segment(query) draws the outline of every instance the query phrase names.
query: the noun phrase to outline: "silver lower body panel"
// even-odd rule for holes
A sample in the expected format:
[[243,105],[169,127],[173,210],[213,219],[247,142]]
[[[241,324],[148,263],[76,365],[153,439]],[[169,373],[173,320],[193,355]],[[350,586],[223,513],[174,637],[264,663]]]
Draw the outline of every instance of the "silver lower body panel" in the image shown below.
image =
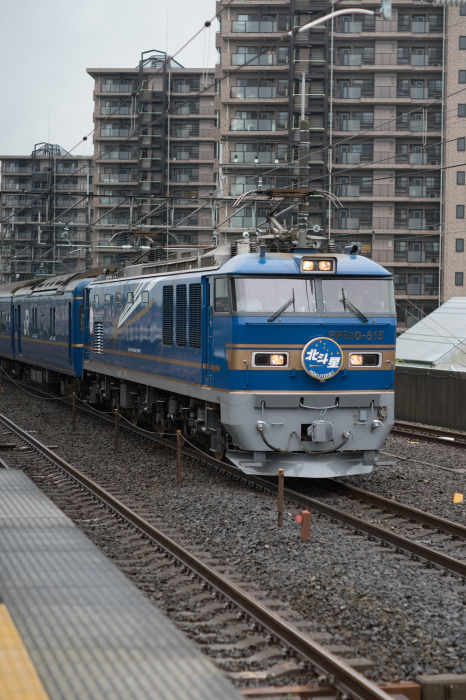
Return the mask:
[[259,460],[256,453],[228,450],[226,454],[227,458],[244,473],[259,476],[278,476],[278,469],[284,469],[285,477],[316,478],[332,478],[349,475],[364,474],[370,473],[376,463],[375,459],[368,463],[364,462],[362,453],[353,452],[339,453],[318,456],[299,453],[282,454],[275,452],[264,452]]

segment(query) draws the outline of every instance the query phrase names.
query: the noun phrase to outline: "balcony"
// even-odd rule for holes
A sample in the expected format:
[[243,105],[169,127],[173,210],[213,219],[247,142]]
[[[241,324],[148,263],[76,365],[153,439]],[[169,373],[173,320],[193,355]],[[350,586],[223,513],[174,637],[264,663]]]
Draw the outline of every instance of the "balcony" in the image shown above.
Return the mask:
[[20,167],[10,164],[4,169],[4,174],[31,174],[32,169],[32,165],[26,166],[20,166]]
[[123,115],[127,116],[132,114],[132,110],[130,106],[119,106],[117,103],[113,106],[102,106],[100,110],[100,115]]
[[[372,130],[374,127],[374,121],[363,121],[360,119],[345,119],[337,118],[335,128],[336,131],[340,130],[346,132],[358,132],[368,130]],[[386,120],[379,120],[386,124]]]
[[230,163],[235,164],[270,164],[285,160],[283,156],[278,159],[276,152],[243,152],[245,151],[238,152],[230,152]]
[[[230,220],[230,228],[247,229],[253,227],[253,220],[252,216],[248,216],[234,215]],[[231,188],[230,191],[231,193]]]
[[[260,55],[252,54],[231,54],[231,65],[236,66],[274,66],[278,65],[278,54],[271,54],[265,53]],[[284,61],[283,65],[285,65]]]
[[352,153],[350,152],[344,152],[342,153],[335,153],[335,158],[334,162],[340,164],[361,164],[361,153],[357,152]]
[[114,183],[127,182],[131,182],[136,180],[135,175],[128,173],[100,173],[100,182],[110,182]]
[[105,84],[105,83],[100,86],[100,91],[104,93],[131,93],[133,90],[133,85],[128,83],[123,83]]
[[375,22],[351,21],[341,21],[337,25],[336,32],[347,33],[355,33],[359,34],[365,32],[375,32]]
[[200,134],[199,129],[193,130],[186,128],[175,128],[172,133],[172,137],[177,138],[194,138],[199,137]]
[[287,97],[285,91],[279,95],[276,87],[246,87],[234,86],[230,88],[230,97],[233,99],[274,99],[278,97]]
[[343,217],[338,219],[335,223],[336,227],[343,230],[360,230],[360,218],[348,217],[343,218]]
[[278,23],[273,21],[232,21],[232,33],[273,33],[278,31]]
[[[336,97],[342,99],[351,99],[355,100],[357,99],[361,99],[362,95],[362,91],[361,87],[341,87],[337,92]],[[369,97],[374,95],[364,95],[364,97]]]
[[128,128],[114,129],[106,129],[104,128],[100,130],[100,137],[110,137],[114,138],[131,137],[131,130],[128,126]]
[[101,154],[98,159],[101,160],[112,160],[110,159],[117,160],[135,160],[136,156],[133,152],[129,151],[123,151],[111,150],[113,151],[108,151]]
[[[372,259],[377,262],[387,265],[404,265],[407,263],[413,263],[438,264],[439,260],[439,253],[422,251],[404,251],[404,252],[389,250],[375,250],[372,255]],[[402,287],[397,287],[398,291],[406,290],[406,286]]]
[[399,31],[410,31],[415,34],[443,33],[443,27],[437,23],[432,24],[427,21],[412,21],[409,29],[403,26]]
[[[235,118],[230,120],[230,131],[276,131],[277,127],[276,120],[270,119],[247,119]],[[282,129],[286,128],[284,125]]]
[[361,66],[363,62],[362,54],[343,54],[336,57],[335,66]]
[[438,286],[434,286],[426,285],[423,283],[407,283],[407,294],[410,296],[438,296],[439,291]]
[[[407,229],[411,230],[425,230],[426,228],[426,221],[425,219],[415,218],[409,218],[407,223],[408,223]],[[406,226],[405,227],[406,222],[403,223],[405,224],[400,227],[405,228]]]
[[[409,91],[409,97],[412,99],[427,99],[428,97],[428,92],[427,88],[421,87],[411,87]],[[401,94],[400,97],[401,97],[405,96]]]
[[239,196],[245,193],[250,192],[257,189],[257,184],[253,183],[243,183],[237,184],[230,185],[230,196]]
[[429,59],[427,55],[425,54],[411,54],[410,59],[410,65],[414,67],[419,67],[428,66],[429,64]]
[[199,92],[200,86],[200,84],[195,87],[192,85],[184,83],[185,84],[180,84],[175,86],[174,92],[177,93],[181,93],[185,94],[190,93],[195,93]]
[[398,153],[396,155],[396,163],[408,163],[411,165],[427,165],[427,153],[423,152],[411,151],[412,152]]
[[[359,197],[361,193],[361,189],[360,185],[342,184],[336,184],[336,195],[339,197]],[[372,196],[372,192],[366,192],[366,195]]]

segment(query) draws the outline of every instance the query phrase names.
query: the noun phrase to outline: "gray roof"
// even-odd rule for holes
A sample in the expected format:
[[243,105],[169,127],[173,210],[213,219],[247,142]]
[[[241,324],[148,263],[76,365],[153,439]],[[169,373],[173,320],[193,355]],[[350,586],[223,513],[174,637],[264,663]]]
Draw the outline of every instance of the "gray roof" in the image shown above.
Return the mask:
[[455,368],[466,368],[466,297],[452,297],[448,301],[398,337],[396,347],[396,359],[415,365]]

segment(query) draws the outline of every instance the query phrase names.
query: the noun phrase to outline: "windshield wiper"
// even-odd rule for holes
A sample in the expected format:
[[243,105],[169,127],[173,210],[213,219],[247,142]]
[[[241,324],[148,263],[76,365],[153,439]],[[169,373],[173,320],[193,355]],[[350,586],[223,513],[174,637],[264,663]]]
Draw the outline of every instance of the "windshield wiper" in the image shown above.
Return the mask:
[[295,303],[294,288],[293,291],[293,296],[286,302],[271,316],[267,319],[268,322],[272,322],[286,310],[290,305]]
[[361,311],[348,300],[345,296],[344,290],[342,287],[342,297],[340,301],[343,305],[345,311],[348,309],[355,315],[361,319],[365,323],[370,320],[365,316],[363,312]]

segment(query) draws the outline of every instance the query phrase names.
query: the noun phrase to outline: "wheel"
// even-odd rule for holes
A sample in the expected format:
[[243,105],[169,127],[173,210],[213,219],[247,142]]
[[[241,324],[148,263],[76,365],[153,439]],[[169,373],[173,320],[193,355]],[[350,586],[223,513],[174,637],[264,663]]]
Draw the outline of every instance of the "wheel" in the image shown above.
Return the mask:
[[222,442],[222,443],[219,449],[215,451],[214,452],[215,459],[222,461],[225,455],[225,448],[226,450],[225,442]]

